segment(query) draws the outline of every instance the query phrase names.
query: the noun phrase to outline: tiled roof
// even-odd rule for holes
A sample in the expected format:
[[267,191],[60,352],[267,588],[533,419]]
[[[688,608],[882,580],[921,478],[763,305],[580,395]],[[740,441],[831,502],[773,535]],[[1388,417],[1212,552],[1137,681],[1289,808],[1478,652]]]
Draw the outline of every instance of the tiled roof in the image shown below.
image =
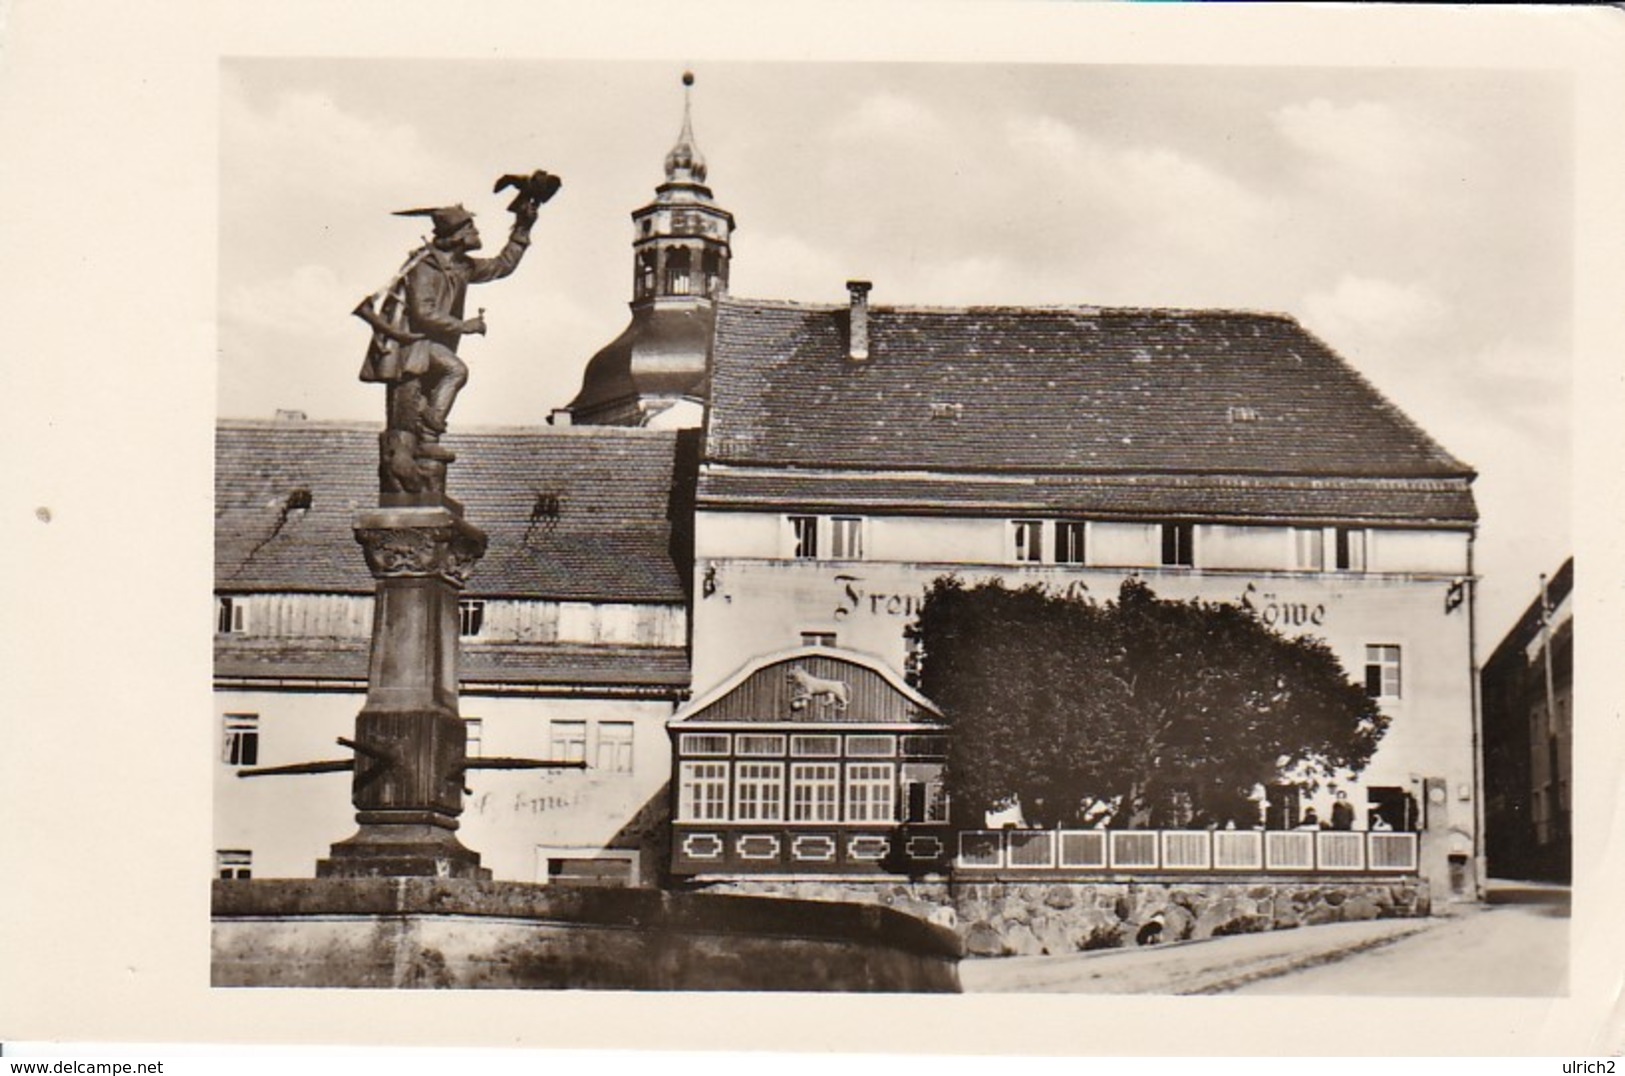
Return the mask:
[[860,511],[868,513],[1029,513],[1109,519],[1162,519],[1316,521],[1375,524],[1459,525],[1477,518],[1467,479],[1362,479],[1179,475],[1056,475],[990,476],[906,473],[858,474],[851,472],[709,465],[702,476],[700,506],[743,509],[792,505],[803,511]]
[[[683,690],[689,682],[688,660],[684,648],[549,644],[465,644],[460,647],[459,676],[465,690],[483,685],[564,685],[573,689],[612,686],[640,686]],[[369,642],[365,639],[324,639],[221,636],[215,643],[215,674],[218,678],[268,681],[339,680],[363,682],[367,679]]]
[[1073,308],[870,308],[868,361],[847,360],[847,308],[724,299],[717,307],[707,459],[734,464],[964,473],[1200,474],[1471,478],[1471,470],[1439,446],[1330,349],[1288,317],[1243,312]]
[[[489,534],[489,547],[465,591],[472,596],[513,596],[576,601],[679,603],[686,600],[683,582],[690,570],[673,551],[673,517],[686,533],[686,511],[673,508],[680,434],[636,429],[548,428],[453,432],[445,441],[460,457],[450,470],[448,492],[464,504],[468,520]],[[296,421],[256,422],[227,420],[216,427],[215,586],[221,592],[269,591],[371,593],[375,587],[352,531],[356,511],[377,505],[377,426]],[[299,489],[310,492],[310,508],[286,508]]]

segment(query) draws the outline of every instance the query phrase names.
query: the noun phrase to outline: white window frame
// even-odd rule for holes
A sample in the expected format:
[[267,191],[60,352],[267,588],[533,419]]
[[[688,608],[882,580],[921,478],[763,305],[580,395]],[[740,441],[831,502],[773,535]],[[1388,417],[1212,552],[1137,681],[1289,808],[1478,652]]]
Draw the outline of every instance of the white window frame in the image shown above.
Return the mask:
[[845,768],[845,814],[847,822],[891,823],[896,821],[896,763],[889,761],[879,762],[849,762]]
[[552,761],[585,763],[587,759],[587,722],[583,720],[566,720],[554,719],[549,722],[549,754]]
[[[1196,550],[1197,538],[1197,525],[1191,522],[1164,521],[1158,527],[1159,547],[1159,563],[1162,568],[1195,568],[1197,564]],[[1167,556],[1167,537],[1170,527],[1176,530],[1175,557],[1171,561]],[[1184,551],[1184,560],[1179,559],[1180,545],[1178,534],[1182,532],[1188,532],[1189,540]]]
[[[596,769],[603,773],[632,774],[634,766],[634,742],[635,738],[634,723],[630,721],[601,721],[597,724],[595,750]],[[608,730],[615,730],[615,735],[605,736]],[[618,738],[620,730],[624,730],[624,739]],[[610,752],[606,760],[606,750]]]
[[864,518],[851,516],[830,517],[830,559],[839,560],[864,560]]
[[[1053,563],[1082,566],[1087,564],[1089,541],[1088,523],[1086,520],[1065,519],[1053,521]],[[1068,548],[1063,557],[1062,538],[1063,534],[1076,534],[1076,549]]]
[[728,821],[729,817],[729,795],[730,763],[723,760],[685,761],[679,764],[679,795],[678,820],[684,822]]
[[840,788],[841,766],[835,762],[801,762],[790,764],[790,820],[794,822],[831,823],[840,821]]
[[[868,759],[875,758],[890,759],[897,755],[897,737],[893,734],[850,734],[844,740],[844,754],[848,757]],[[866,749],[857,750],[860,744]]]
[[739,761],[734,764],[735,780],[733,820],[740,822],[782,822],[784,818],[785,763],[777,761],[752,761]]
[[681,755],[691,757],[726,757],[731,751],[731,739],[728,733],[716,732],[688,732],[680,734],[678,741],[678,750]]
[[1293,527],[1291,531],[1293,546],[1293,565],[1296,570],[1318,572],[1324,571],[1326,567],[1326,531],[1322,528],[1311,528]]
[[1352,573],[1363,573],[1368,571],[1370,548],[1370,532],[1368,528],[1350,527],[1339,527],[1335,529],[1334,550],[1334,562],[1337,571]]
[[248,767],[257,766],[260,744],[260,715],[256,713],[233,712],[222,714],[222,737],[221,759],[226,765]]
[[[928,823],[946,823],[949,819],[949,799],[944,785],[945,763],[940,761],[906,761],[901,764],[899,774],[899,803],[898,814],[905,822]],[[924,786],[925,816],[918,819],[908,818],[908,811],[911,788],[917,785]]]
[[1038,564],[1043,562],[1043,524],[1042,520],[1024,519],[1014,519],[1010,521],[1011,527],[1011,559],[1017,563]]
[[1365,685],[1370,695],[1371,671],[1374,667],[1379,670],[1379,692],[1370,696],[1379,699],[1399,699],[1403,697],[1403,648],[1396,643],[1366,644]]
[[247,598],[243,596],[222,595],[217,597],[216,630],[218,634],[247,634],[250,622]]
[[463,598],[458,601],[459,638],[477,638],[483,633],[486,608],[486,603],[484,599]]
[[[835,734],[806,734],[791,736],[790,744],[792,757],[803,758],[838,758],[841,753],[840,737]],[[821,745],[827,741],[834,745],[826,750]]]
[[734,746],[734,755],[741,757],[758,757],[779,758],[785,755],[787,738],[784,734],[740,733],[735,735]]
[[819,560],[820,552],[819,538],[820,524],[819,517],[808,515],[788,515],[786,519],[790,534],[790,559],[807,560]]
[[483,750],[483,719],[478,717],[466,717],[462,719],[465,729],[465,757],[472,758],[481,757]]

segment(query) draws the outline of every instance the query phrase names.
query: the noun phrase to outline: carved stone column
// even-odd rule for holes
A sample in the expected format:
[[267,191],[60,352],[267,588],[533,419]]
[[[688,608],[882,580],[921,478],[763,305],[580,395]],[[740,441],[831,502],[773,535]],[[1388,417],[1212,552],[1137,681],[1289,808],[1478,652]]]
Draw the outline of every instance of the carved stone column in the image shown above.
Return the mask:
[[411,876],[485,878],[478,856],[455,837],[461,810],[467,733],[458,712],[459,593],[486,546],[486,534],[463,520],[460,506],[447,499],[437,506],[386,507],[359,513],[354,530],[377,584],[367,700],[357,719],[352,795],[359,833],[330,847],[330,857],[317,863],[318,877]]

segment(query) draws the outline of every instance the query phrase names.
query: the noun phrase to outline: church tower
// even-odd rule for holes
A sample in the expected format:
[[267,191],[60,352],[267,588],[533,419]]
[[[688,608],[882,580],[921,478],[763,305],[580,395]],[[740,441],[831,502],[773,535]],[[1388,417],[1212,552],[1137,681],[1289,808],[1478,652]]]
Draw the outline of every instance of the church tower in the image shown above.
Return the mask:
[[665,181],[656,188],[654,200],[633,212],[633,293],[630,325],[588,363],[581,390],[565,409],[574,424],[682,428],[699,426],[707,391],[707,354],[713,321],[714,300],[727,292],[734,216],[717,205],[706,182],[707,167],[693,137],[690,93],[695,77],[684,72],[684,111],[681,132],[664,161]]

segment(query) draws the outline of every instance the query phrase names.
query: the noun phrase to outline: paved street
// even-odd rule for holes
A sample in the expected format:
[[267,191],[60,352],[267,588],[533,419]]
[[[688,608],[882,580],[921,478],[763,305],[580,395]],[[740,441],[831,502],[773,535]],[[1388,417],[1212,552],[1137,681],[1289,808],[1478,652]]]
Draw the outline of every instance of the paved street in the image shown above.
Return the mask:
[[1567,907],[1553,904],[1509,904],[1490,907],[1454,918],[1423,933],[1341,959],[1239,987],[1234,994],[1261,994],[1400,996],[1560,996],[1567,993],[1569,922]]
[[960,967],[965,992],[1048,992],[1134,994],[1253,994],[1433,996],[1558,996],[1566,994],[1569,928],[1567,891],[1553,887],[1502,885],[1492,894],[1492,904],[1459,909],[1453,916],[1419,920],[1387,920],[1338,924],[1139,949],[1106,951],[1065,956],[967,960]]

